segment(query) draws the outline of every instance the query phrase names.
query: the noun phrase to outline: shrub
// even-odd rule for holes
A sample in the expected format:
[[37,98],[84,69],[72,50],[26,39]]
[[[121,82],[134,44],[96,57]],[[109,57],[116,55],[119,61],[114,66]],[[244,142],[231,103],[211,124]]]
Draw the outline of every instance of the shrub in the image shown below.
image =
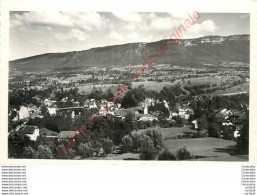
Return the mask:
[[144,136],[141,143],[141,151],[140,158],[143,160],[153,160],[155,157],[155,153],[154,144],[152,140],[149,136]]
[[101,142],[97,141],[96,142],[94,145],[94,148],[97,155],[98,155],[99,151],[102,147],[102,146]]
[[37,152],[36,157],[40,159],[53,159],[53,155],[50,148],[48,146],[44,145],[39,145]]
[[176,153],[176,156],[177,160],[186,160],[193,159],[193,157],[190,152],[185,148],[187,147],[183,147],[183,148],[178,149]]
[[106,155],[112,153],[113,145],[113,144],[112,140],[108,139],[104,139],[102,145],[103,149],[106,154]]
[[32,159],[36,157],[36,150],[34,150],[30,145],[29,147],[25,147],[25,149],[23,153],[23,155],[25,158]]
[[79,154],[84,158],[92,157],[93,155],[93,149],[87,144],[80,143],[78,148],[79,150]]
[[160,123],[160,127],[164,128],[168,128],[169,126],[169,122],[165,119],[163,120],[161,120]]
[[166,149],[162,151],[158,158],[158,160],[176,160],[175,154],[174,156],[168,149]]
[[71,149],[68,149],[67,156],[68,159],[73,159],[75,156],[75,150]]

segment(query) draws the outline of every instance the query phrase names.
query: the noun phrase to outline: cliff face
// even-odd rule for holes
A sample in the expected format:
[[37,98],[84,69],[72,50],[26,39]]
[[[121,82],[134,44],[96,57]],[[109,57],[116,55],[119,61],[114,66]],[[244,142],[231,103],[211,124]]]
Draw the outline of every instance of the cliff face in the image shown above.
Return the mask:
[[12,61],[10,61],[10,68],[16,68],[17,70],[26,71],[28,64],[28,71],[58,70],[67,69],[82,69],[88,66],[99,66],[103,67],[115,65],[121,65],[121,66],[133,64],[141,64],[146,56],[146,58],[154,53],[157,59],[157,63],[164,63],[178,65],[186,65],[197,66],[203,64],[211,64],[218,65],[223,61],[244,62],[249,64],[250,56],[250,35],[234,35],[225,37],[221,36],[210,36],[193,39],[186,39],[180,40],[178,45],[168,45],[168,49],[166,49],[165,54],[161,55],[158,52],[158,47],[163,44],[165,40],[148,43],[131,43],[122,45],[110,46],[98,48],[93,48],[88,50],[62,53],[50,53]]

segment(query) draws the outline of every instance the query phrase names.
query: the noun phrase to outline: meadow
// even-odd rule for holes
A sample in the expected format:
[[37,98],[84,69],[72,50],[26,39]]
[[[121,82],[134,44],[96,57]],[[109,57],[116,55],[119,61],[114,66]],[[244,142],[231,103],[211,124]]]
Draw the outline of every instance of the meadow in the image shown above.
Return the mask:
[[236,142],[232,140],[227,140],[209,137],[201,138],[174,139],[174,136],[181,134],[183,134],[186,132],[190,132],[194,133],[194,131],[186,128],[187,127],[182,127],[184,128],[164,128],[160,129],[164,137],[164,144],[167,149],[171,152],[175,154],[178,149],[181,148],[186,147],[188,151],[196,157],[196,160],[211,161],[246,161],[248,157],[244,156],[235,155],[234,150],[234,148],[236,144]]

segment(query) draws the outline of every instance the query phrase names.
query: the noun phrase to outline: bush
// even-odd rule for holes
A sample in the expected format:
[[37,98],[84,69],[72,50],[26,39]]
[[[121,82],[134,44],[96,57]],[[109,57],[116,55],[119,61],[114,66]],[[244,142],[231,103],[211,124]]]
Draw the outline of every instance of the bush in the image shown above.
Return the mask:
[[84,158],[88,158],[93,156],[93,149],[87,144],[80,143],[78,148],[79,150],[79,154]]
[[224,127],[226,128],[222,128],[223,134],[223,139],[230,140],[234,140],[234,130],[232,130],[228,127]]
[[108,139],[104,139],[102,145],[103,149],[106,154],[106,155],[112,153],[113,148],[113,144],[112,140]]
[[193,159],[193,157],[190,152],[185,148],[187,147],[183,147],[183,148],[178,149],[176,153],[176,156],[177,160],[186,160]]
[[53,155],[50,148],[48,146],[44,145],[39,145],[36,156],[36,158],[43,159],[53,159]]
[[175,154],[174,156],[168,149],[166,149],[162,151],[158,158],[158,160],[176,160]]
[[143,160],[153,160],[155,157],[155,153],[154,144],[152,140],[149,136],[144,136],[141,143],[141,151],[140,158]]
[[25,158],[32,159],[36,157],[36,150],[34,150],[30,145],[29,147],[25,147],[25,149],[23,153],[23,155]]
[[97,156],[99,152],[99,151],[102,147],[102,146],[101,142],[97,141],[96,142],[94,145],[94,149],[96,153]]
[[68,149],[67,155],[67,159],[73,159],[75,156],[75,150],[71,149]]
[[165,119],[166,120],[161,120],[160,123],[160,127],[163,128],[168,128],[169,126],[169,122]]

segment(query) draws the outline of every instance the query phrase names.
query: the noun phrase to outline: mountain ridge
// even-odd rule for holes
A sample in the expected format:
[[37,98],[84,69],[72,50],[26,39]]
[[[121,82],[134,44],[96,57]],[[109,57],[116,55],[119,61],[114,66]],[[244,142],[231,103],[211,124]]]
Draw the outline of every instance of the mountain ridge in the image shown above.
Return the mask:
[[235,61],[249,63],[250,57],[250,35],[246,34],[242,35],[236,35],[224,36],[212,35],[191,39],[179,39],[179,45],[169,45],[164,55],[158,54],[157,48],[164,43],[166,39],[153,42],[140,42],[92,48],[87,50],[75,51],[59,53],[47,53],[9,61],[10,67],[16,69],[25,71],[28,65],[29,71],[41,71],[45,69],[53,70],[65,68],[84,68],[90,66],[108,67],[114,65],[120,65],[122,66],[134,64],[141,64],[146,56],[146,58],[153,53],[157,58],[157,63],[161,63],[194,65],[206,62],[218,65],[222,61]]

